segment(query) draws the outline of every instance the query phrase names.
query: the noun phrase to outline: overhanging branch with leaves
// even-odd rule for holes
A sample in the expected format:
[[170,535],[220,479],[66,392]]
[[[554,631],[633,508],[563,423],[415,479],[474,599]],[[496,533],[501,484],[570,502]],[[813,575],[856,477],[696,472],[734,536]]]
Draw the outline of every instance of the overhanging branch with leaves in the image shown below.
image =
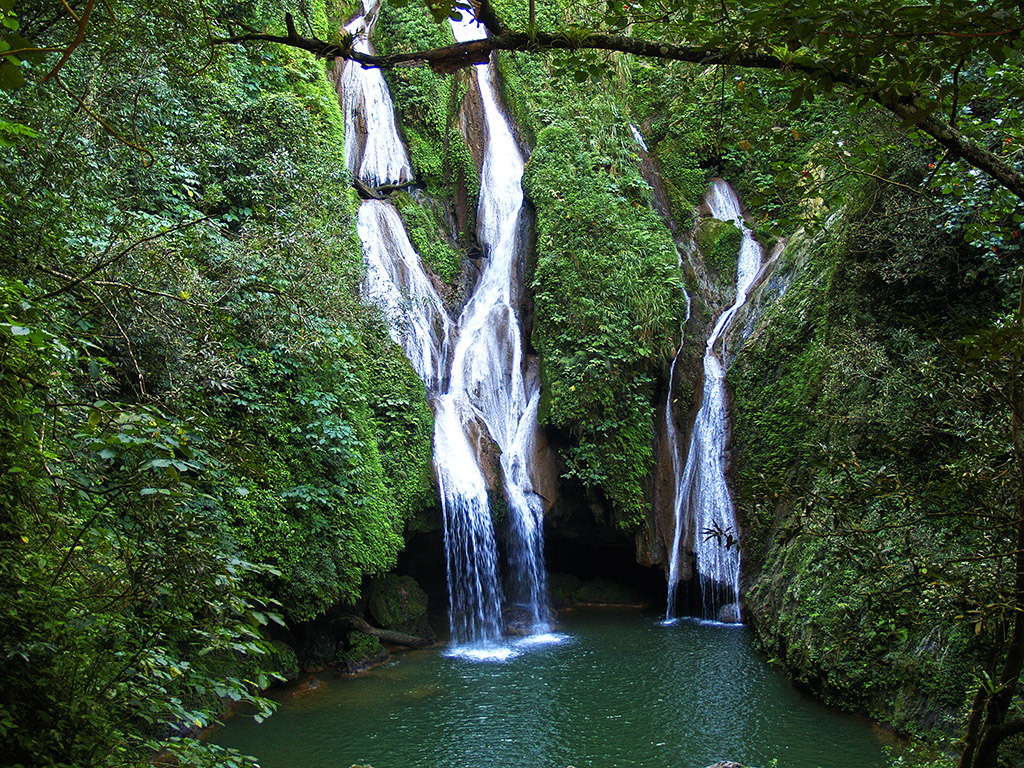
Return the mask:
[[[639,57],[704,65],[727,65],[751,69],[769,70],[800,76],[820,91],[831,91],[835,84],[846,88],[856,100],[875,103],[897,116],[904,125],[913,126],[930,137],[952,155],[981,170],[1019,198],[1024,199],[1024,175],[997,154],[962,132],[950,122],[936,117],[934,108],[924,107],[914,95],[901,94],[895,88],[880,89],[874,81],[843,68],[784,48],[766,52],[763,47],[677,44],[622,35],[573,30],[557,33],[540,31],[520,32],[510,30],[494,17],[485,26],[493,32],[486,38],[437,48],[384,55],[367,54],[354,50],[350,40],[334,43],[298,34],[290,14],[286,18],[286,36],[251,31],[241,35],[214,39],[215,44],[269,42],[306,50],[321,58],[353,60],[364,66],[384,69],[425,65],[440,73],[450,73],[469,66],[485,63],[494,51],[512,51],[536,54],[559,51],[573,52],[586,50],[628,54]],[[1021,28],[1013,26],[1002,34],[1019,40]]]

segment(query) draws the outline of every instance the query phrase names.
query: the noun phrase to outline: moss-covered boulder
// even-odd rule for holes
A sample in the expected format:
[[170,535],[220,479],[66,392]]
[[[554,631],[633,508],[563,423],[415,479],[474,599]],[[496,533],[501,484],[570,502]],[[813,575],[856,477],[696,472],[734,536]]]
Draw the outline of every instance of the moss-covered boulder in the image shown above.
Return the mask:
[[368,613],[373,623],[380,627],[420,637],[434,639],[435,634],[430,625],[427,616],[428,598],[426,593],[412,577],[389,574],[372,582],[368,590]]
[[357,673],[378,665],[389,659],[390,655],[377,638],[362,632],[354,630],[348,633],[341,644],[335,658],[335,663],[341,672],[352,674]]
[[732,222],[722,221],[706,216],[700,219],[695,231],[695,238],[710,278],[715,286],[726,294],[723,298],[727,301],[735,301],[735,286],[737,271],[737,260],[742,238],[741,230]]
[[289,682],[298,679],[300,667],[297,655],[294,649],[286,643],[281,641],[272,641],[274,650],[270,655],[266,665],[268,671],[279,675]]
[[329,624],[325,622],[305,622],[296,626],[297,645],[296,650],[298,662],[302,671],[313,671],[322,669],[330,664],[334,658],[338,647],[338,640]]

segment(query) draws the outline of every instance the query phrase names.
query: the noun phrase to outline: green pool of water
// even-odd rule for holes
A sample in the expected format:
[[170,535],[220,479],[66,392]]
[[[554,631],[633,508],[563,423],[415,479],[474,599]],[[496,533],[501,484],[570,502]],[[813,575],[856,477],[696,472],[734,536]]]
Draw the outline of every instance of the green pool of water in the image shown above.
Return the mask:
[[760,768],[768,768],[777,759],[779,768],[879,768],[885,764],[881,741],[868,721],[833,711],[798,693],[756,654],[745,629],[686,621],[664,626],[656,618],[633,612],[602,611],[566,614],[561,620],[557,642],[512,648],[516,654],[503,661],[476,661],[431,650],[405,654],[393,663],[356,678],[338,679],[326,675],[319,690],[300,695],[283,693],[279,710],[263,725],[243,716],[234,717],[212,740],[256,757],[263,768],[346,768],[357,763],[386,768],[700,768],[725,758]]

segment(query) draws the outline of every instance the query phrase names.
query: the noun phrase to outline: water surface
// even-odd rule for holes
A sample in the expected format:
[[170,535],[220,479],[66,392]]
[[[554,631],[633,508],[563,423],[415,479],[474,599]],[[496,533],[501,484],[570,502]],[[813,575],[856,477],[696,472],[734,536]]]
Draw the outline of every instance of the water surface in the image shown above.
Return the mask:
[[793,690],[783,676],[768,667],[754,651],[746,629],[682,620],[666,626],[653,617],[623,610],[565,614],[560,621],[561,642],[516,647],[504,662],[484,662],[444,655],[445,651],[419,651],[357,678],[338,679],[325,675],[322,688],[304,695],[282,694],[280,710],[261,726],[244,717],[235,717],[213,740],[257,757],[263,768],[347,768],[355,763],[389,768],[701,768],[723,758],[765,768],[776,758],[780,768],[879,768],[885,764],[881,744],[868,721],[828,709]]

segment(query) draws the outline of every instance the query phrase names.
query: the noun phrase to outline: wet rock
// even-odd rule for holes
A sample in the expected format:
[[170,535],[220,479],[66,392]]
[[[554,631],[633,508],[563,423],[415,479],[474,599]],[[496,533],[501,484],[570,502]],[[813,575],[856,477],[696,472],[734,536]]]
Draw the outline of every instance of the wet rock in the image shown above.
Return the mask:
[[281,641],[272,641],[274,651],[268,664],[269,671],[279,674],[288,682],[294,681],[298,678],[300,670],[299,660],[295,651],[291,646]]
[[[530,608],[520,605],[513,605],[506,608],[503,613],[504,634],[511,636],[528,636],[534,633],[536,629],[533,612]],[[550,624],[556,620],[556,612],[548,610],[542,619]]]
[[387,661],[391,656],[377,638],[359,631],[350,631],[346,637],[345,643],[338,651],[335,662],[340,672],[354,674],[371,668]]
[[302,670],[309,671],[325,667],[334,659],[337,649],[337,640],[329,624],[314,622],[310,622],[300,625],[297,629],[298,645],[296,649],[299,664]]
[[736,602],[732,602],[721,607],[717,615],[717,621],[724,623],[742,623],[742,614],[740,605]]
[[[558,498],[559,481],[563,471],[562,463],[550,444],[545,429],[538,424],[532,443],[532,452],[529,458],[528,469],[532,486],[540,500],[544,514],[547,515],[553,508]],[[539,358],[530,355],[527,368],[529,379],[539,378]]]
[[425,638],[434,639],[435,635],[427,618],[428,597],[426,593],[412,577],[391,574],[372,581],[368,593],[368,611],[373,623],[380,627]]
[[314,676],[305,679],[299,682],[288,691],[288,695],[294,697],[306,695],[315,692],[323,687],[323,682],[318,678]]
[[588,580],[581,579],[571,574],[556,574],[549,574],[549,590],[555,607],[567,607],[575,605],[632,606],[643,606],[649,603],[648,596],[628,586],[600,577]]
[[706,768],[747,768],[739,763],[729,761],[720,761],[710,765]]
[[466,427],[466,437],[475,455],[487,489],[493,495],[502,495],[504,487],[500,462],[501,451],[488,432],[486,428],[479,420],[474,418]]

